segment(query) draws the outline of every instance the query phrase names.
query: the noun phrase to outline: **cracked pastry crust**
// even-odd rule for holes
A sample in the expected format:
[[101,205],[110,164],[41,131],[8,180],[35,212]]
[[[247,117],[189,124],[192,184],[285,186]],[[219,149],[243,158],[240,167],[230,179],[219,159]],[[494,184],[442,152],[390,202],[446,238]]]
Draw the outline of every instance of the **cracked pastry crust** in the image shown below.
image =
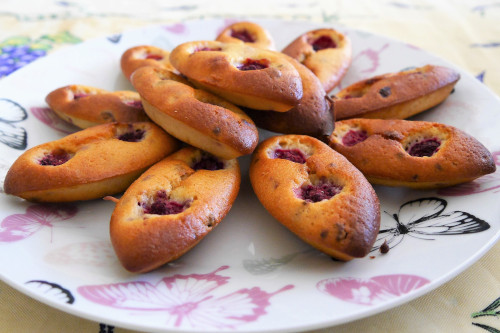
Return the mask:
[[132,83],[141,96],[146,112],[150,118],[166,131],[184,142],[209,152],[224,159],[230,159],[251,153],[255,148],[258,142],[258,130],[252,120],[241,109],[217,96],[205,91],[193,88],[186,80],[170,71],[152,67],[142,67],[135,72],[132,77]]
[[384,74],[360,81],[343,89],[337,93],[335,101],[336,119],[340,120],[352,118],[404,119],[429,109],[441,103],[449,96],[460,77],[459,73],[452,69],[440,66],[427,65],[422,67],[406,70],[400,72]]
[[111,92],[99,88],[82,85],[69,85],[57,89],[49,93],[45,99],[50,108],[62,119],[82,129],[100,124],[114,122],[140,122],[149,120],[143,109],[139,95],[133,91],[121,91]]
[[289,63],[286,58],[277,52],[251,47],[246,44],[226,43],[215,41],[197,41],[179,44],[170,54],[170,61],[175,68],[197,86],[205,89],[237,105],[259,110],[271,110],[281,112],[286,112],[299,103],[303,92],[301,78],[294,66]]
[[336,127],[330,139],[329,145],[344,156],[361,171],[372,184],[391,186],[402,186],[419,189],[428,189],[444,187],[470,181],[487,174],[494,172],[496,168],[492,155],[483,145],[474,138],[454,127],[439,123],[419,121],[370,119],[350,119],[336,122]]
[[174,69],[169,60],[170,52],[158,47],[150,45],[140,45],[127,49],[122,55],[120,61],[120,66],[123,74],[129,81],[133,72],[140,67],[149,66],[166,69],[173,71]]
[[352,46],[349,38],[337,30],[324,28],[310,31],[300,36],[281,51],[299,61],[312,71],[319,79],[322,84],[325,91],[330,92],[338,85],[347,72],[352,62]]
[[273,38],[269,32],[261,26],[255,23],[246,21],[241,21],[229,25],[216,37],[216,41],[227,43],[238,43],[240,44],[247,43],[251,46],[259,48],[274,50],[275,48]]
[[[124,268],[132,272],[145,272],[150,271],[176,259],[191,249],[219,224],[229,211],[238,193],[241,179],[239,164],[236,159],[228,160],[215,160],[205,153],[192,147],[186,147],[171,155],[154,165],[132,184],[118,202],[111,217],[110,228],[111,242],[118,257]],[[164,206],[181,207],[177,209],[150,209],[155,200],[161,203],[158,199],[160,193]],[[206,166],[214,163],[218,166],[212,170],[196,167],[201,164]],[[210,159],[209,164],[202,161],[206,158]]]
[[6,175],[4,186],[5,193],[15,195],[30,201],[43,202],[63,202],[95,199],[114,194],[124,191],[144,170],[178,148],[178,142],[159,127],[149,121],[140,123],[112,123],[95,126],[75,133],[58,140],[42,144],[32,148],[23,153],[13,164]]
[[294,135],[283,135],[270,138],[262,142],[254,152],[250,167],[250,179],[254,190],[259,200],[274,218],[307,243],[330,256],[340,260],[349,260],[367,255],[376,239],[380,225],[380,204],[374,190],[362,174],[345,158],[317,139],[308,136]]

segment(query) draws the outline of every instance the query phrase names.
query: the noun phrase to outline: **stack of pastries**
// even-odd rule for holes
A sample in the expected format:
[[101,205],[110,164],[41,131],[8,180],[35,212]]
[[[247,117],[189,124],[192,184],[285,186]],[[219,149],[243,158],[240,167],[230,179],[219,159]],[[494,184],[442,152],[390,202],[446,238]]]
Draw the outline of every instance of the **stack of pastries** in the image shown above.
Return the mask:
[[[237,198],[241,180],[238,157],[252,154],[249,177],[256,196],[273,217],[305,242],[329,256],[345,261],[366,256],[373,246],[380,227],[380,203],[372,184],[418,188],[436,188],[466,182],[495,171],[492,155],[477,140],[457,129],[443,124],[405,120],[411,116],[429,109],[445,100],[459,79],[459,74],[452,69],[431,65],[367,78],[332,94],[350,68],[352,57],[351,40],[335,29],[321,29],[305,32],[279,52],[270,33],[254,22],[238,22],[225,28],[215,39],[182,43],[169,51],[150,45],[136,45],[123,53],[119,65],[125,79],[130,81],[135,91],[110,92],[99,88],[75,84],[55,89],[47,95],[46,102],[55,114],[83,129],[66,137],[31,148],[14,162],[5,179],[5,192],[31,201],[52,202],[88,200],[106,197],[116,203],[110,222],[111,242],[122,265],[131,272],[148,272],[178,258],[191,249],[222,221]],[[272,131],[275,135],[259,143],[259,128]],[[120,200],[111,196],[122,193]]]

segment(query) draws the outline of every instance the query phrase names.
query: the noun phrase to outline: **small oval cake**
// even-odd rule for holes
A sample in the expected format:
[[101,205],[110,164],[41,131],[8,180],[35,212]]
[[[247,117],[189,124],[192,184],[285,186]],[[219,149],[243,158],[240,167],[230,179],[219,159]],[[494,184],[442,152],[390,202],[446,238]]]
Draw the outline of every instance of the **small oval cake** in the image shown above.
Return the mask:
[[262,142],[254,152],[250,167],[250,180],[258,199],[274,218],[307,243],[330,256],[345,261],[367,255],[375,242],[380,226],[380,204],[374,190],[362,174],[349,161],[322,142],[309,136],[293,135],[285,135],[270,138]]
[[100,124],[112,122],[141,122],[149,120],[144,111],[139,94],[132,91],[124,91],[110,92],[106,90],[88,86],[80,85],[71,85],[59,88],[49,93],[46,97],[46,101],[50,108],[62,119],[78,127],[83,129]]
[[329,92],[337,86],[345,75],[352,62],[352,46],[349,38],[343,34],[333,29],[326,29],[319,29],[307,32],[300,36],[283,49],[282,52],[301,62],[315,74],[323,85],[325,91]]
[[278,133],[308,135],[323,140],[331,135],[334,128],[334,103],[324,90],[318,78],[306,67],[290,57],[290,63],[296,68],[300,75],[303,85],[303,95],[299,104],[287,112],[281,112],[254,110],[245,109],[248,115],[253,119],[257,126]]
[[171,70],[173,71],[174,69],[169,60],[170,52],[155,46],[149,45],[140,45],[127,49],[122,55],[120,61],[121,70],[125,77],[129,80],[133,72],[140,67],[151,66]]
[[266,49],[274,50],[274,41],[272,37],[268,31],[261,26],[257,24],[252,22],[243,21],[241,22],[233,23],[228,26],[217,36],[216,40],[221,42],[228,43],[247,43],[254,47]]
[[428,189],[449,186],[469,181],[495,171],[496,167],[491,153],[478,141],[457,128],[433,122],[398,120],[366,119],[351,119],[337,122],[329,144],[334,149],[342,154],[362,172],[371,183],[389,186],[402,186],[419,189]]
[[238,193],[241,179],[239,164],[236,159],[222,160],[192,147],[186,147],[171,155],[150,168],[130,186],[118,202],[112,214],[110,225],[110,235],[112,244],[117,255],[124,268],[132,272],[147,272],[178,258],[196,245],[212,230],[216,227],[229,211]]
[[460,77],[459,73],[451,69],[440,66],[427,65],[422,67],[406,70],[400,72],[384,74],[360,81],[343,89],[337,93],[335,101],[336,119],[340,120],[354,118],[401,119],[405,119],[431,108],[441,103],[449,96]]
[[234,104],[254,109],[284,112],[289,110],[300,102],[303,91],[300,76],[295,67],[288,62],[286,58],[277,52],[252,47],[246,44],[226,43],[215,41],[195,41],[181,44],[171,51],[170,60],[174,67],[196,85],[224,98]]
[[178,148],[178,141],[166,133],[159,127],[149,121],[139,123],[112,123],[95,126],[75,133],[58,140],[42,144],[32,148],[23,153],[13,164],[6,175],[4,186],[5,193],[15,195],[30,201],[43,202],[64,202],[95,199],[124,191],[144,170]]
[[132,76],[132,83],[141,96],[146,112],[151,119],[169,133],[182,141],[225,159],[230,159],[252,153],[258,142],[258,130],[252,120],[239,108],[215,95],[199,89],[195,89],[183,78],[167,70],[151,67],[141,67]]

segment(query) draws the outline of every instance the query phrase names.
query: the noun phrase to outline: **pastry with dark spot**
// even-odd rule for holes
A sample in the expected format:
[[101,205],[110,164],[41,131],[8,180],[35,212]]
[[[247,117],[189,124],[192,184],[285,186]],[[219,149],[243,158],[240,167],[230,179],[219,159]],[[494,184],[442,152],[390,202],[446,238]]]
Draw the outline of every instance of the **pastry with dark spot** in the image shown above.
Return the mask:
[[298,135],[285,135],[272,137],[263,141],[254,152],[249,171],[252,186],[259,200],[274,218],[307,243],[330,256],[345,261],[366,256],[370,251],[378,233],[380,224],[380,205],[375,191],[360,171],[355,168],[348,160],[319,140],[308,136]]
[[259,48],[274,50],[274,40],[269,32],[261,26],[255,23],[246,21],[242,21],[231,24],[222,30],[216,38],[217,41],[228,43],[237,43],[241,44],[246,43],[254,47]]
[[238,193],[241,179],[239,164],[236,159],[224,160],[192,147],[186,147],[174,153],[151,167],[132,184],[118,201],[111,216],[110,227],[110,238],[116,254],[124,268],[132,272],[148,272],[176,259],[192,249],[220,223],[229,211]]
[[383,74],[353,84],[343,89],[336,94],[335,104],[336,120],[340,120],[352,118],[404,119],[425,111],[441,103],[449,96],[460,77],[459,73],[452,69],[440,66],[427,65],[422,67],[405,70],[400,72]]
[[170,52],[158,47],[150,45],[142,45],[128,48],[122,55],[120,59],[120,65],[122,72],[129,81],[132,73],[140,67],[151,66],[174,71],[174,67],[171,65],[169,60]]
[[[487,174],[494,172],[496,168],[492,155],[478,140],[454,127],[434,122],[399,120],[367,119],[360,118],[340,121],[336,122],[336,128],[331,136],[329,145],[348,159],[361,171],[372,184],[391,186],[402,186],[419,189],[429,189],[449,186],[470,181]],[[353,131],[366,133],[364,140],[360,140],[355,144],[351,144],[352,140],[346,140]]]

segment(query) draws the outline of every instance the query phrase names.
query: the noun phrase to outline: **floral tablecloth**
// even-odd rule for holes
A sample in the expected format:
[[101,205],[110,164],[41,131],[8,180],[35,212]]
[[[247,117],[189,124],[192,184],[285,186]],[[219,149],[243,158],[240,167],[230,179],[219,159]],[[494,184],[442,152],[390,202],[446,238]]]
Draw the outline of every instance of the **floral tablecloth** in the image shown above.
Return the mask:
[[[418,0],[382,1],[314,0],[297,2],[288,0],[243,2],[214,0],[210,1],[190,0],[180,2],[152,0],[133,1],[61,0],[38,1],[32,0],[3,0],[0,4],[0,79],[28,64],[55,51],[96,37],[109,36],[126,30],[153,24],[173,23],[191,19],[216,18],[240,19],[267,18],[289,20],[301,20],[347,26],[391,37],[416,46],[439,56],[471,73],[495,93],[500,95],[500,24],[500,1],[468,1]],[[496,244],[484,257],[458,276],[429,294],[393,309],[368,318],[315,332],[500,332],[500,244]],[[27,297],[0,281],[0,332],[132,332],[129,330],[89,321],[54,309]],[[500,217],[491,223],[500,223]]]

